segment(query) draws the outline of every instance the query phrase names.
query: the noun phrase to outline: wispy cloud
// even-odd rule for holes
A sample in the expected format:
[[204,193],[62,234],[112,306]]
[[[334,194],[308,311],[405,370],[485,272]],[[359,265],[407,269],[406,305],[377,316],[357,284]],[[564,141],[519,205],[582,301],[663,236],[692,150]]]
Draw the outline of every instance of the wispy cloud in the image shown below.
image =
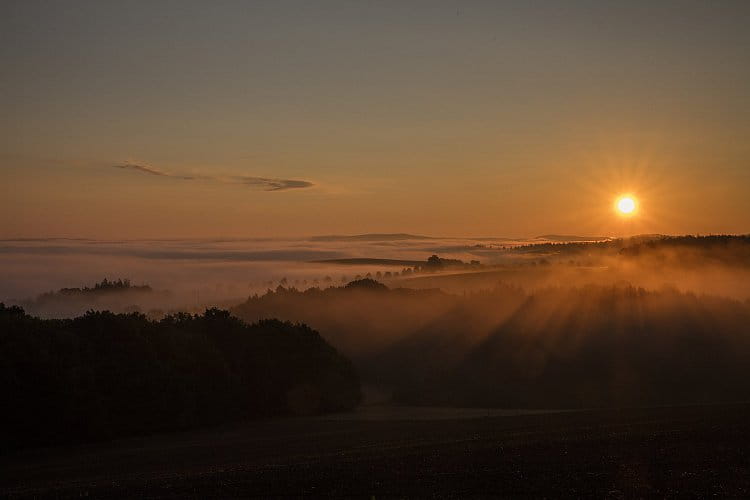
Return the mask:
[[193,176],[188,176],[169,173],[150,166],[128,163],[123,163],[125,164],[113,165],[114,168],[134,170],[140,172],[158,176],[169,177],[176,178],[184,180],[193,180],[197,178]]
[[177,174],[165,171],[155,167],[140,164],[130,163],[124,163],[111,166],[114,168],[131,170],[151,175],[173,178],[184,180],[207,180],[217,182],[233,184],[240,184],[253,187],[267,191],[280,191],[294,189],[308,188],[314,186],[313,182],[302,180],[270,178],[251,176],[218,177],[210,176],[202,176]]
[[312,187],[314,185],[312,182],[301,180],[279,179],[245,176],[240,176],[235,178],[239,183],[251,186],[256,186],[268,191],[277,191]]

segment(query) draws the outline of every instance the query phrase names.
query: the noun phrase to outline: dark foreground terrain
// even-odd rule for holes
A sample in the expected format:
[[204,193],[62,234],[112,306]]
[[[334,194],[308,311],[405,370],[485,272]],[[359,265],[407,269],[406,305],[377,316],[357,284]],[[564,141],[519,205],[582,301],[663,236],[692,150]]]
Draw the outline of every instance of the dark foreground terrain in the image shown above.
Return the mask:
[[14,497],[211,497],[301,495],[413,496],[460,497],[471,495],[626,498],[635,497],[748,497],[750,487],[750,404],[715,406],[574,412],[449,419],[440,411],[439,418],[402,420],[396,409],[393,418],[345,416],[293,418],[175,434],[119,440],[91,445],[29,450],[0,458],[0,495]]

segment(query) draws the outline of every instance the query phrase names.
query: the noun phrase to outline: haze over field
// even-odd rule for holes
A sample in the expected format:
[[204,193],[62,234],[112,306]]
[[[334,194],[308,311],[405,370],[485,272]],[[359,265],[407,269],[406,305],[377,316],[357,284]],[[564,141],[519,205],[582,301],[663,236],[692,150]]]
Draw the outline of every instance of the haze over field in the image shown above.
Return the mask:
[[188,239],[125,240],[61,239],[7,239],[0,241],[0,277],[0,299],[18,298],[63,287],[91,284],[105,277],[127,277],[138,283],[147,282],[159,288],[184,291],[221,287],[242,287],[237,292],[241,298],[248,290],[265,289],[267,280],[294,279],[321,279],[328,275],[339,281],[342,275],[353,277],[360,273],[406,267],[397,263],[364,267],[365,271],[335,262],[314,262],[369,258],[421,261],[434,254],[468,261],[478,259],[489,263],[498,259],[498,249],[535,241],[548,241],[551,236],[526,239],[498,238],[447,238],[402,234],[371,234],[354,236],[317,236],[298,238]]
[[[343,285],[355,279],[370,276],[396,287],[437,288],[453,293],[491,289],[501,282],[532,290],[545,286],[628,283],[653,289],[669,286],[685,291],[726,296],[744,300],[750,298],[750,272],[744,240],[730,246],[664,247],[634,259],[622,254],[622,248],[638,248],[640,241],[661,241],[658,235],[622,240],[591,236],[547,235],[526,239],[498,238],[445,238],[399,234],[373,234],[351,236],[324,236],[293,239],[218,239],[113,241],[80,239],[17,239],[0,241],[0,300],[15,303],[63,288],[91,286],[103,278],[127,278],[134,284],[147,284],[161,293],[128,298],[107,305],[121,311],[134,304],[141,310],[199,310],[203,307],[234,305],[248,296],[281,286],[302,289]],[[472,267],[427,268],[422,272],[410,273],[435,254],[443,258],[478,263]],[[82,313],[89,308],[84,300],[73,309],[34,309],[37,314],[68,315]]]

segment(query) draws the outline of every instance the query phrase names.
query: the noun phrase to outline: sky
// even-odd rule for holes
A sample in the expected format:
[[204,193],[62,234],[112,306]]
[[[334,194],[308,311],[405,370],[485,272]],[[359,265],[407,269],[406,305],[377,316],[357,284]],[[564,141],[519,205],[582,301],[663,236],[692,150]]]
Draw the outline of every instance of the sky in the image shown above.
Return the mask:
[[[38,2],[25,0],[0,3],[0,238],[131,238],[286,237],[296,235],[404,232],[444,236],[519,237],[547,234],[618,235],[628,233],[748,233],[750,219],[750,1],[432,1],[106,2]],[[613,211],[614,199],[625,192],[639,200],[638,212],[625,220]]]

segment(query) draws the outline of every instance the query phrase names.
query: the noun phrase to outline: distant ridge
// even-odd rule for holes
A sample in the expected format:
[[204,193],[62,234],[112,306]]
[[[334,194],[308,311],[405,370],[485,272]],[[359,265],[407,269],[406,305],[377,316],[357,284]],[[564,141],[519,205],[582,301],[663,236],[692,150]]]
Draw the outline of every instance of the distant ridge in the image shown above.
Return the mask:
[[549,235],[545,235],[537,236],[534,240],[556,241],[561,242],[573,242],[596,241],[606,241],[612,238],[600,236],[588,236],[566,235],[559,235],[551,234]]
[[563,235],[551,234],[538,236],[530,239],[520,238],[489,237],[485,238],[469,237],[452,237],[454,238],[409,234],[411,233],[367,233],[356,235],[325,235],[313,236],[308,239],[311,241],[327,242],[338,241],[387,241],[410,240],[428,240],[457,239],[473,241],[542,241],[565,242],[605,241],[612,238],[601,236],[591,236]]
[[395,259],[373,258],[344,258],[342,259],[328,259],[311,261],[311,263],[339,264],[342,265],[375,265],[398,266],[408,266],[423,265],[426,261]]
[[419,240],[432,240],[437,238],[427,236],[404,233],[367,233],[369,234],[351,235],[330,235],[314,236],[309,239],[312,241],[381,241],[404,240],[418,239]]

